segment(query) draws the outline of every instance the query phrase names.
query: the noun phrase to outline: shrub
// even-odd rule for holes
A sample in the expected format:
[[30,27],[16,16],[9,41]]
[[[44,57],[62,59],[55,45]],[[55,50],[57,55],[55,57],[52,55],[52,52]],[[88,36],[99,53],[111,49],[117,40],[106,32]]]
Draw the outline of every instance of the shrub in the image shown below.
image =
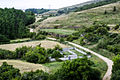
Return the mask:
[[17,77],[21,77],[19,76],[21,75],[19,69],[14,68],[12,65],[9,65],[5,62],[4,61],[1,67],[0,65],[0,80],[11,80]]
[[59,51],[54,51],[51,57],[54,58],[58,58],[63,57],[62,53],[61,55]]
[[22,73],[21,80],[48,80],[49,76],[49,74],[41,70],[38,70],[34,72],[33,71],[29,72],[25,72],[23,75]]
[[105,49],[106,48],[108,43],[107,40],[103,39],[100,39],[97,45],[97,48],[100,48]]
[[54,49],[54,50],[58,50],[62,51],[62,47],[61,49],[60,45],[56,45]]
[[29,51],[31,48],[32,47],[28,47],[24,46],[20,48],[16,48],[16,52],[15,50],[17,58],[21,58],[25,56],[25,52],[26,54],[28,50]]
[[16,56],[15,52],[14,52],[7,50],[0,49],[0,59],[15,59],[16,57]]

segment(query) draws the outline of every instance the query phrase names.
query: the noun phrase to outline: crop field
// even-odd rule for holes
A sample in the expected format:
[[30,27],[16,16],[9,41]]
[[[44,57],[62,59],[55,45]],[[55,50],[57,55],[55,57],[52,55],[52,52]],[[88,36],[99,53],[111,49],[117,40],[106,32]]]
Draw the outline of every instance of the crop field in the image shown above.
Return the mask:
[[75,32],[77,31],[71,30],[66,29],[68,30],[65,29],[41,29],[41,31],[52,32],[58,34],[66,35],[70,35]]
[[38,64],[30,63],[18,60],[0,60],[0,67],[4,61],[5,62],[6,62],[10,65],[14,65],[12,66],[19,69],[21,73],[33,71],[35,71],[39,69],[39,70],[48,71],[49,71],[48,68],[40,64]]
[[42,40],[44,41],[36,41],[26,42],[20,43],[8,44],[0,45],[0,48],[3,49],[13,51],[17,48],[24,46],[30,46],[34,47],[40,44],[41,44],[41,47],[43,47],[47,49],[49,48],[53,48],[57,45],[59,45],[63,48],[65,48],[69,47],[69,46],[62,44],[58,42],[46,40]]

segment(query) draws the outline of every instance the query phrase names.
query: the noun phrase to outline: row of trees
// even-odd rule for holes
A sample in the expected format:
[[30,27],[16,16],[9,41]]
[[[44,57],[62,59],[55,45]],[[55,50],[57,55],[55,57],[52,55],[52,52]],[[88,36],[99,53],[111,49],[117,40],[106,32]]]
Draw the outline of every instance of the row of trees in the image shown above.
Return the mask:
[[4,50],[0,49],[0,59],[20,59],[25,60],[29,62],[36,63],[45,63],[50,61],[49,57],[56,58],[57,59],[64,56],[62,54],[61,55],[59,51],[62,51],[62,48],[58,45],[56,45],[54,49],[47,49],[47,50],[39,45],[40,46],[33,47],[35,48],[29,47],[24,46],[20,48],[15,49],[17,50],[13,52],[12,51]]
[[2,9],[0,7],[0,37],[1,35],[0,39],[0,42],[9,42],[9,39],[13,39],[18,38],[28,37],[29,33],[29,31],[26,26],[33,23],[34,21],[35,23],[35,15],[31,12],[27,12],[25,13],[21,10],[17,10],[13,8],[9,9],[8,8]]
[[57,69],[59,70],[54,74],[49,74],[43,71],[39,70],[35,71],[36,72],[30,71],[32,72],[26,72],[22,74],[21,75],[19,69],[14,68],[13,66],[9,65],[5,62],[4,62],[0,68],[0,79],[3,80],[68,80],[66,79],[71,80],[101,80],[101,74],[99,70],[91,66],[94,64],[94,63],[89,60],[86,58],[80,58],[82,59],[78,59],[71,61],[67,61],[63,63],[65,64],[63,64],[61,69]]
[[46,9],[40,8],[42,9],[38,9],[32,8],[34,9],[30,8],[32,9],[26,9],[25,12],[29,12],[28,11],[38,14],[40,14],[50,11],[50,9]]

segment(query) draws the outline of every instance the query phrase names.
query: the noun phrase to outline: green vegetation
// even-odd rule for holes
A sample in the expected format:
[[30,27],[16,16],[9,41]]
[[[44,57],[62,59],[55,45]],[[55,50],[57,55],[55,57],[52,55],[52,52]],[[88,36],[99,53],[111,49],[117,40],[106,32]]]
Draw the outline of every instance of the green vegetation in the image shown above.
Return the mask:
[[65,55],[73,55],[67,51],[62,53]]
[[57,72],[57,70],[61,68],[63,63],[65,62],[50,62],[52,63],[48,63],[42,64],[45,66],[49,68],[50,75],[51,74],[55,74],[53,73]]
[[[49,20],[45,22],[43,20],[44,25],[40,24],[38,25],[41,26],[45,26],[50,27],[56,25],[54,24],[58,24],[62,25],[63,28],[72,28],[77,29],[81,28],[80,29],[84,27],[89,27],[93,25],[95,24],[93,23],[98,23],[113,24],[119,24],[120,22],[119,18],[120,16],[120,8],[119,10],[120,6],[119,6],[120,4],[118,3],[113,3],[115,4],[110,4],[106,6],[101,7],[93,9],[89,9],[84,11],[78,12],[72,12],[68,14],[63,17],[61,16],[62,17],[57,17],[57,19],[55,18],[49,19],[52,21],[49,21]],[[114,10],[114,6],[116,7],[116,11],[112,11]],[[106,12],[108,13],[104,14],[106,10]]]
[[7,9],[9,8],[1,9],[0,7],[0,44],[2,43],[4,43],[8,42],[8,44],[10,40],[9,39],[23,38],[28,37],[29,37],[29,31],[26,26],[30,25],[31,24],[35,21],[35,16],[34,14],[30,12],[24,13],[23,11],[14,9],[15,8]]
[[15,68],[11,65],[9,65],[5,62],[4,61],[1,67],[0,65],[0,80],[8,80],[19,79],[21,75],[20,72],[20,70]]
[[85,56],[85,55],[75,50],[70,50],[72,51],[78,55],[79,56]]
[[41,45],[40,43],[38,46],[31,48],[33,47],[28,47],[24,46],[20,48],[17,48],[16,51],[12,52],[13,51],[4,50],[0,49],[0,59],[18,59],[25,60],[29,62],[36,63],[45,63],[50,62],[49,56],[50,57],[54,58],[58,60],[58,58],[63,57],[62,53],[61,55],[59,51],[63,49],[58,45],[56,45],[54,49],[47,49],[47,50],[39,45]]
[[[101,6],[106,5],[112,3],[114,3],[120,1],[120,0],[112,0],[106,1],[108,0],[102,0],[104,1],[99,1],[99,2],[86,5],[83,6],[77,9],[76,11],[79,11],[89,9]],[[113,11],[116,11],[116,7],[115,6]]]
[[32,12],[38,14],[40,14],[50,11],[50,9],[46,9],[40,8],[42,9],[38,9],[32,8],[34,9],[26,9],[25,12],[31,11]]
[[69,35],[75,32],[74,30],[70,30],[62,29],[41,29],[41,31],[51,32],[54,33],[58,34]]
[[114,63],[112,71],[112,76],[111,80],[119,80],[120,78],[120,55],[116,55],[118,56],[114,57],[113,61]]
[[59,80],[57,79],[61,80],[65,80],[67,79],[70,80],[92,80],[90,79],[95,80],[101,80],[100,75],[101,77],[101,74],[99,70],[95,68],[92,67],[93,64],[94,63],[89,60],[85,58],[80,58],[82,59],[71,60],[73,61],[67,61],[63,64],[61,69],[60,69],[55,73],[55,77],[51,77],[55,80]]

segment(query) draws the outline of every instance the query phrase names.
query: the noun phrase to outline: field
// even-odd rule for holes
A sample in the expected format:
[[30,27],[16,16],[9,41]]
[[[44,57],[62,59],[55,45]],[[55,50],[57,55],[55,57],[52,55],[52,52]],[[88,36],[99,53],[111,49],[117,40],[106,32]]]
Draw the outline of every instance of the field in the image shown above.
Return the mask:
[[6,62],[10,65],[14,65],[12,66],[19,69],[21,73],[26,72],[32,71],[36,71],[37,69],[45,71],[49,72],[47,71],[49,71],[48,68],[40,64],[37,64],[25,62],[18,60],[0,60],[0,67],[4,61],[5,62]]
[[70,35],[75,32],[77,31],[65,29],[41,29],[41,31],[52,32],[58,34],[66,35]]
[[[71,12],[70,14],[64,15],[63,15],[56,17],[49,18],[40,23],[38,28],[36,29],[39,29],[39,27],[54,27],[55,25],[59,25],[63,27],[67,27],[71,26],[75,27],[74,26],[82,27],[80,26],[87,26],[87,27],[91,26],[94,22],[99,21],[97,22],[102,22],[108,24],[119,24],[120,22],[120,18],[119,20],[120,16],[120,13],[119,15],[120,11],[120,3],[114,3],[112,4],[106,5],[104,6],[91,9],[78,12]],[[116,6],[117,10],[116,12],[113,12],[113,7]],[[107,11],[107,14],[104,14],[105,10]]]
[[53,48],[57,45],[59,45],[63,48],[65,48],[69,47],[69,46],[62,44],[61,44],[58,42],[46,40],[42,40],[44,41],[36,41],[26,42],[20,43],[8,44],[0,45],[0,48],[3,49],[14,51],[15,49],[23,46],[30,46],[34,47],[40,44],[41,44],[41,47],[43,47],[47,49],[49,48]]

